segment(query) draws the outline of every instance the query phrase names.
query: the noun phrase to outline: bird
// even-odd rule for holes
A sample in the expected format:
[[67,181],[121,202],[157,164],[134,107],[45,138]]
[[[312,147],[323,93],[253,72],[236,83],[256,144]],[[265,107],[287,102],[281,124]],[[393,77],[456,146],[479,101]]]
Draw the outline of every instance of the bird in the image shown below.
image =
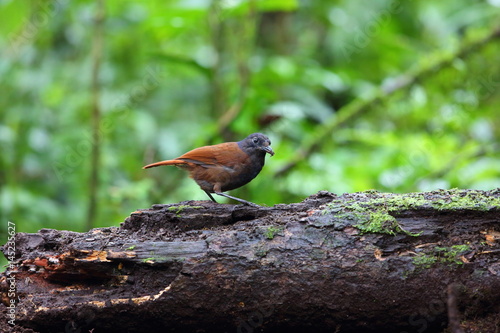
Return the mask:
[[249,135],[244,139],[238,142],[228,142],[207,146],[199,147],[187,152],[179,157],[171,160],[166,160],[146,165],[143,169],[167,165],[172,165],[188,171],[190,176],[209,197],[213,202],[217,202],[211,194],[212,193],[238,201],[243,204],[256,207],[260,207],[254,203],[223,193],[240,187],[248,183],[258,175],[264,166],[266,154],[274,155],[270,139],[265,135],[261,133],[254,133]]

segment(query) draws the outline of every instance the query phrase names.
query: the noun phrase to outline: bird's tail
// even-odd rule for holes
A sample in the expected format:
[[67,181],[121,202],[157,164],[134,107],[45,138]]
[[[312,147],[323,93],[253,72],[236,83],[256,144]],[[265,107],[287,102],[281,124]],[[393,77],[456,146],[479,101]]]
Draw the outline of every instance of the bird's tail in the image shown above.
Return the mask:
[[164,161],[157,162],[155,163],[149,164],[143,167],[143,169],[146,169],[159,166],[168,165],[179,165],[186,164],[186,162],[181,160],[166,160]]

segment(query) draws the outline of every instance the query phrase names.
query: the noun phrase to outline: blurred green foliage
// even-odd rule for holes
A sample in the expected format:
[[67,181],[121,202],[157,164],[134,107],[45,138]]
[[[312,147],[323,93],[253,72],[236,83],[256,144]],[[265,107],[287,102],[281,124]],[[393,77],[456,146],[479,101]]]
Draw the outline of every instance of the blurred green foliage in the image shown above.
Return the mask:
[[[101,118],[99,133],[101,153],[96,227],[116,225],[137,208],[192,199],[205,200],[207,195],[179,169],[166,167],[144,171],[140,167],[154,161],[173,158],[197,146],[241,139],[253,132],[263,132],[271,138],[276,153],[253,182],[232,194],[265,205],[294,202],[323,189],[338,193],[372,189],[395,192],[418,191],[452,187],[482,189],[500,187],[499,129],[500,81],[500,37],[499,28],[500,1],[459,0],[451,2],[421,1],[175,0],[123,1],[107,0],[105,6],[103,60],[99,71]],[[90,156],[94,140],[91,125],[91,68],[94,61],[91,49],[95,23],[96,1],[76,0],[5,1],[0,1],[0,148],[0,200],[1,240],[5,239],[7,221],[16,222],[17,231],[33,232],[41,228],[83,230],[89,199]],[[317,137],[322,128],[364,101],[370,102],[360,111]],[[286,172],[279,172],[294,158],[300,161]],[[306,146],[314,148],[300,156]],[[483,42],[467,47],[488,35]]]

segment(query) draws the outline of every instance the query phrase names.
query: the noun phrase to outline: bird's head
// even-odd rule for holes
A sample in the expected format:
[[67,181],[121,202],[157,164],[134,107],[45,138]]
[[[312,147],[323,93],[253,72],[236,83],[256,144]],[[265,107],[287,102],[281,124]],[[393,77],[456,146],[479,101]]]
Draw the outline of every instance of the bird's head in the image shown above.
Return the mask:
[[243,140],[238,143],[243,150],[254,150],[252,151],[259,150],[268,153],[272,156],[274,155],[274,152],[270,145],[271,145],[271,141],[266,135],[259,133],[253,133]]

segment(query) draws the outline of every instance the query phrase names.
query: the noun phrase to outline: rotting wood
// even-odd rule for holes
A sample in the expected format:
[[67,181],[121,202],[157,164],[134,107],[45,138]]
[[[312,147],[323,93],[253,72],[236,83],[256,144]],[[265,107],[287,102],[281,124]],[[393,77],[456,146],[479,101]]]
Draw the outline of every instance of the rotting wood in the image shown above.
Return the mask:
[[[500,327],[497,316],[500,311],[499,209],[500,191],[478,191],[452,190],[400,195],[371,191],[338,196],[323,191],[299,203],[260,208],[218,204],[204,201],[167,205],[154,205],[151,209],[135,211],[120,227],[99,228],[83,233],[43,229],[35,234],[16,234],[16,279],[17,285],[16,332],[31,329],[37,332],[64,332],[68,330],[122,332],[204,331],[209,332],[292,331],[315,330],[321,332],[442,332],[447,325],[447,287],[452,284],[461,290],[454,300],[464,328],[478,327],[485,331]],[[7,272],[0,277],[4,313],[9,301],[7,294]],[[1,325],[2,332],[10,327]]]

